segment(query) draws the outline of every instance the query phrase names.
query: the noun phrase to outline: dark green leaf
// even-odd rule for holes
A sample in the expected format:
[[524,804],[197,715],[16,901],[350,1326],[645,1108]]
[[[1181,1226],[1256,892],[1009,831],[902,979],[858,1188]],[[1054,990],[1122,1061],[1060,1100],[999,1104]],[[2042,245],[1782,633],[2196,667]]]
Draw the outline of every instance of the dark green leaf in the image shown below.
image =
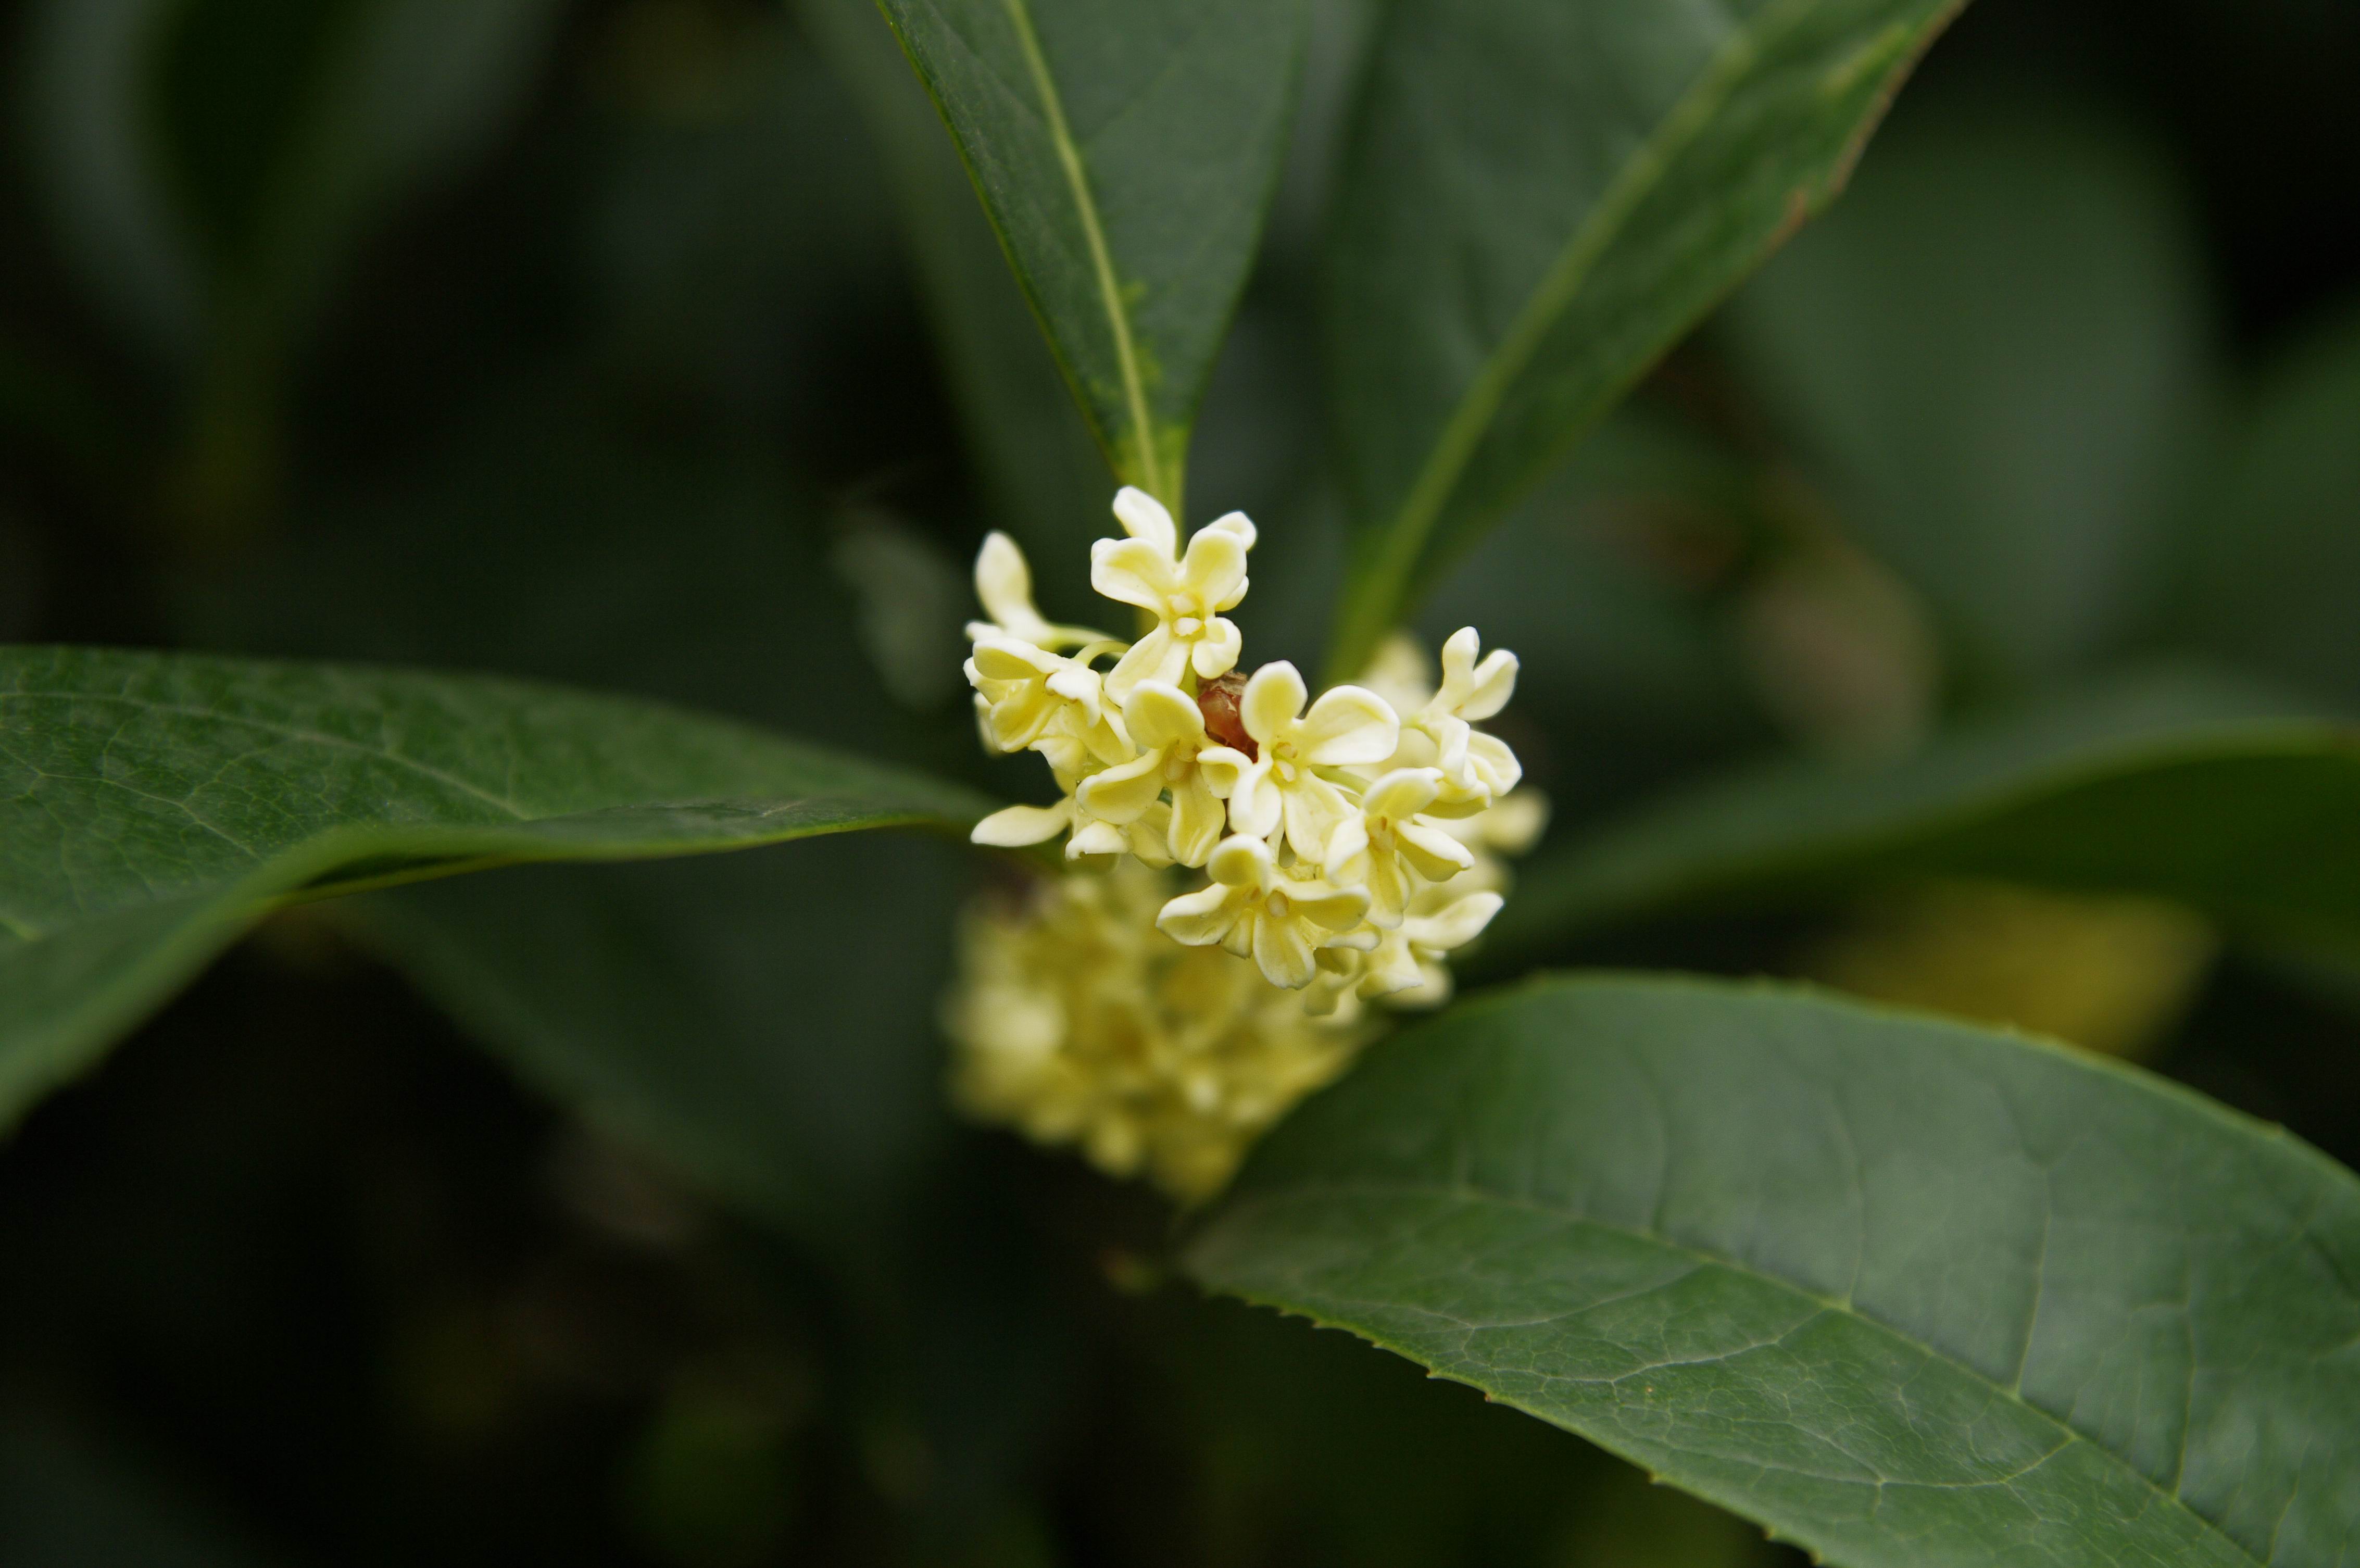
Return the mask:
[[2013,717],[1960,729],[1900,764],[1874,767],[1807,762],[1773,764],[1680,796],[1535,862],[1502,912],[1482,962],[1492,973],[1580,932],[1676,912],[1824,900],[1872,885],[1944,876],[1983,876],[2070,891],[2138,893],[2183,901],[2249,928],[2345,948],[2360,942],[2360,731],[2267,694],[2190,672],[2156,672],[2116,680]]
[[0,1117],[9,1116],[81,1066],[275,903],[291,894],[517,861],[639,859],[732,849],[870,827],[970,820],[981,804],[967,791],[780,740],[742,725],[647,704],[489,678],[106,651],[38,648],[0,651]]
[[1803,235],[1733,301],[1722,322],[1738,363],[1820,477],[1852,538],[1907,579],[1935,609],[1959,674],[1985,691],[2023,685],[2116,647],[2150,615],[2164,576],[2167,510],[2180,500],[2203,411],[2205,303],[2193,231],[2165,161],[2131,133],[2090,112],[1953,94],[1912,102],[1872,150],[1844,203]]
[[2360,699],[2360,636],[2355,636],[2355,606],[2360,606],[2360,313],[2333,323],[2273,370],[2253,400],[2223,475],[2204,494],[2175,631],[2206,649],[2329,696]]
[[1111,531],[1105,466],[1019,288],[1006,269],[999,243],[937,115],[877,16],[873,0],[803,0],[800,13],[858,103],[873,133],[892,183],[969,450],[999,523],[1025,547],[1045,605],[1074,605],[1060,620],[1081,616],[1089,542]]
[[31,80],[38,162],[68,251],[116,316],[153,345],[185,354],[206,334],[268,340],[233,352],[275,354],[311,320],[354,241],[391,205],[476,149],[519,101],[560,8],[558,0],[377,0],[263,10],[219,0],[52,0],[36,16]]
[[[873,1217],[907,1191],[939,1147],[944,1114],[934,1018],[963,852],[895,835],[858,834],[771,853],[698,858],[662,865],[548,868],[377,893],[333,905],[334,918],[403,971],[519,1075],[776,1226],[874,1250]],[[822,517],[765,457],[678,452],[577,400],[541,390],[471,410],[467,437],[422,465],[411,486],[317,504],[297,519],[308,537],[206,616],[215,640],[279,652],[501,669],[709,707],[815,740],[949,772],[980,759],[956,699],[922,719],[895,704],[864,660]],[[943,630],[955,639],[964,610],[949,608]]]
[[1402,0],[1385,23],[1334,226],[1328,357],[1344,467],[1359,525],[1353,575],[1329,659],[1334,671],[1355,670],[1434,575],[1592,424],[1635,378],[1799,221],[1830,201],[1901,75],[1951,12],[1956,0],[1755,0],[1705,9],[1584,0]]
[[1477,1002],[1380,1047],[1348,1080],[1308,1103],[1262,1148],[1188,1253],[1206,1284],[1338,1325],[1590,1439],[1850,1568],[2121,1568],[2127,1563],[2349,1568],[2360,1510],[2351,1445],[2360,1378],[2360,1180],[2300,1143],[2156,1079],[2035,1041],[1797,994],[1695,981],[1553,981]]
[[1301,0],[883,0],[883,7],[955,137],[1008,256],[1116,473],[1179,509],[1189,424],[1255,249],[1284,148],[1305,31]]
[[669,1162],[745,1210],[803,1237],[855,1235],[906,1191],[943,1128],[939,1053],[924,1047],[945,980],[947,910],[967,879],[954,847],[902,835],[858,836],[706,861],[622,867],[548,867],[445,881],[355,899],[338,916],[530,1082]]

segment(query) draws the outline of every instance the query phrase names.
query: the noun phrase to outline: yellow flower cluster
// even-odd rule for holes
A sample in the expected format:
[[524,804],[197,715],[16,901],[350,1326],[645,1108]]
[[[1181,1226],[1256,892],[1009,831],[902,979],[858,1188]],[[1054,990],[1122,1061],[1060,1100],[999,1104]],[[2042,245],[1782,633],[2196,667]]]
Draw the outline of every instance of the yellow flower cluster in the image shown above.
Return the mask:
[[1392,641],[1362,681],[1311,696],[1297,670],[1283,661],[1240,675],[1241,635],[1224,613],[1243,599],[1255,527],[1241,512],[1220,518],[1185,543],[1159,502],[1126,488],[1113,506],[1126,536],[1093,547],[1092,587],[1142,613],[1135,642],[1048,622],[1032,605],[1028,567],[1011,540],[992,534],[976,563],[977,591],[990,620],[971,623],[968,676],[986,747],[1043,754],[1061,791],[1053,807],[1011,806],[978,825],[976,842],[1013,848],[1065,837],[1071,874],[1033,898],[972,916],[949,1025],[961,1051],[956,1091],[971,1113],[1016,1124],[1045,1142],[1075,1142],[1109,1170],[1149,1169],[1172,1191],[1196,1197],[1218,1187],[1260,1129],[1343,1066],[1365,1037],[1363,1004],[1434,1005],[1449,993],[1443,956],[1477,937],[1500,908],[1506,878],[1497,856],[1528,845],[1546,816],[1506,744],[1474,728],[1510,700],[1518,664],[1464,629],[1445,644],[1438,683],[1413,643]]
[[1170,873],[1129,861],[1098,874],[1066,874],[1021,897],[986,901],[968,913],[960,934],[960,981],[948,1002],[945,1024],[957,1047],[952,1092],[962,1111],[978,1119],[1012,1125],[1044,1145],[1076,1145],[1098,1167],[1120,1177],[1144,1172],[1174,1196],[1195,1201],[1218,1190],[1256,1137],[1303,1096],[1335,1078],[1373,1033],[1371,1024],[1307,1016],[1300,994],[1269,986],[1252,963],[1215,948],[1183,948],[1154,929],[1154,915],[1172,893]]

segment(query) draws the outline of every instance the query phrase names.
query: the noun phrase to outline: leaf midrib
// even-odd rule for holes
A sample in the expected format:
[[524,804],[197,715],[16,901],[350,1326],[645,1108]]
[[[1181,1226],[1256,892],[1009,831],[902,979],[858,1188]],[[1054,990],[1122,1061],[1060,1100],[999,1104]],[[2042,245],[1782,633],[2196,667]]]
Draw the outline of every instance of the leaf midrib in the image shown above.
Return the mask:
[[[1237,1205],[1240,1212],[1322,1197],[1423,1198],[1492,1206],[1531,1213],[1568,1224],[1592,1227],[1705,1265],[1716,1266],[1857,1322],[1952,1368],[2060,1433],[2065,1440],[2032,1465],[1992,1485],[2005,1485],[2052,1459],[2077,1442],[2085,1444],[2158,1498],[2164,1507],[2180,1510],[2255,1568],[2268,1568],[2268,1563],[2178,1495],[2145,1474],[2105,1444],[1924,1339],[1863,1311],[1850,1299],[1824,1296],[1735,1257],[1679,1243],[1650,1231],[1618,1223],[1538,1201],[1466,1185],[1371,1181],[1321,1181],[1291,1188],[1283,1193],[1247,1197]],[[1368,1330],[1354,1329],[1371,1343],[1424,1365],[1424,1357]],[[1233,1293],[1263,1305],[1301,1311],[1301,1305],[1240,1290]],[[1552,1419],[1510,1397],[1501,1400],[1545,1420]],[[1739,1506],[1737,1499],[1710,1497],[1700,1486],[1692,1489],[1727,1506]]]
[[1355,590],[1354,602],[1371,605],[1372,612],[1338,627],[1338,641],[1348,662],[1360,657],[1384,627],[1361,628],[1360,620],[1391,620],[1444,509],[1512,389],[1557,321],[1578,297],[1610,242],[1661,180],[1677,153],[1705,131],[1717,109],[1768,42],[1811,13],[1818,0],[1774,0],[1751,28],[1738,25],[1651,135],[1644,139],[1560,251],[1500,345],[1469,386],[1383,535],[1383,543],[1368,573],[1369,586]]
[[1123,395],[1132,426],[1132,440],[1143,488],[1177,511],[1178,496],[1167,493],[1146,403],[1143,382],[1131,328],[1085,166],[1065,115],[1061,98],[1040,46],[1027,0],[1003,0],[1043,111],[1045,124],[1082,225],[1096,285],[1111,329]]

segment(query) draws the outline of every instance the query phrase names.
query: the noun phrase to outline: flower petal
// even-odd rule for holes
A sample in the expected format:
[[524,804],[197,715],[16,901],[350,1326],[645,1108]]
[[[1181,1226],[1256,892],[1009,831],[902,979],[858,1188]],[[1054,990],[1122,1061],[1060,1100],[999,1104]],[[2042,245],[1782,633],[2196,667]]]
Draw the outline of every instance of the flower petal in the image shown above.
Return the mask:
[[1303,720],[1300,743],[1304,756],[1314,764],[1338,766],[1381,762],[1391,756],[1399,741],[1400,720],[1390,706],[1378,695],[1360,686],[1341,685],[1323,694]]
[[1225,746],[1205,749],[1196,758],[1197,770],[1211,793],[1218,799],[1230,799],[1251,773],[1266,769],[1266,764],[1247,757],[1242,751]]
[[1348,797],[1333,784],[1314,775],[1299,773],[1293,784],[1282,790],[1287,841],[1300,859],[1316,866],[1325,863],[1328,840],[1340,825],[1360,817]]
[[1177,557],[1178,554],[1177,528],[1168,510],[1151,495],[1136,488],[1125,486],[1116,495],[1111,509],[1128,534],[1154,547],[1167,561]]
[[1091,586],[1099,595],[1162,615],[1168,614],[1168,599],[1180,587],[1173,560],[1149,542],[1142,539],[1101,540],[1095,542],[1091,549]]
[[1423,876],[1432,882],[1441,882],[1473,866],[1473,855],[1467,847],[1437,826],[1415,821],[1396,823],[1394,830],[1401,855]]
[[1190,866],[1203,866],[1218,841],[1226,815],[1222,805],[1214,795],[1201,773],[1191,773],[1173,786],[1173,813],[1169,840],[1170,852],[1178,862]]
[[1125,702],[1140,682],[1151,679],[1175,685],[1186,667],[1188,643],[1174,638],[1161,624],[1131,646],[1104,677],[1104,690],[1118,702]]
[[1088,855],[1113,855],[1122,853],[1128,847],[1127,836],[1120,827],[1108,821],[1094,820],[1082,823],[1068,841],[1065,853],[1069,861]]
[[1274,874],[1273,862],[1268,847],[1261,839],[1236,834],[1221,842],[1209,857],[1206,870],[1216,884],[1231,888],[1259,890],[1271,884]]
[[1481,720],[1498,713],[1513,696],[1519,664],[1513,653],[1499,649],[1477,664],[1480,641],[1475,628],[1467,627],[1451,635],[1442,650],[1443,680],[1435,701],[1436,707],[1468,720]]
[[1505,901],[1494,891],[1469,894],[1436,914],[1406,922],[1404,930],[1412,943],[1431,952],[1448,951],[1471,940],[1486,927]]
[[1480,818],[1480,840],[1489,847],[1512,855],[1524,853],[1538,839],[1548,820],[1549,806],[1545,793],[1531,787],[1497,800],[1491,810]]
[[1262,974],[1273,985],[1289,990],[1298,990],[1309,984],[1317,973],[1313,946],[1295,920],[1264,916],[1257,922],[1252,943],[1253,959]]
[[1162,751],[1149,751],[1131,762],[1108,769],[1083,781],[1076,793],[1082,810],[1088,816],[1120,825],[1136,821],[1156,802],[1164,788]]
[[1335,887],[1321,881],[1283,883],[1295,911],[1304,918],[1332,931],[1345,931],[1360,923],[1369,906],[1369,895],[1361,889]]
[[1237,924],[1240,905],[1230,889],[1218,884],[1175,897],[1164,905],[1156,919],[1157,927],[1174,939],[1187,946],[1207,946],[1223,940]]
[[1381,941],[1370,957],[1360,989],[1362,996],[1376,997],[1408,992],[1420,985],[1425,976],[1406,939],[1396,933]]
[[970,841],[978,845],[1007,848],[1022,847],[1045,841],[1065,828],[1071,821],[1072,802],[1062,801],[1053,807],[1010,806],[983,818],[971,831]]
[[1217,611],[1229,609],[1243,598],[1247,584],[1247,547],[1235,532],[1208,529],[1199,532],[1190,542],[1179,575],[1187,590],[1200,598],[1207,609]]
[[1470,730],[1467,739],[1466,760],[1468,770],[1485,784],[1495,798],[1513,789],[1522,778],[1521,764],[1511,748],[1498,737]]
[[1045,645],[1056,636],[1054,630],[1033,605],[1032,582],[1027,563],[1015,541],[1002,532],[993,531],[986,538],[977,558],[973,574],[977,595],[993,622],[1012,637]]
[[1249,680],[1240,701],[1240,718],[1248,734],[1264,747],[1284,731],[1302,711],[1308,694],[1302,677],[1291,662],[1276,661],[1257,670]]
[[1009,639],[997,638],[977,641],[969,663],[972,667],[971,679],[1005,680],[1044,679],[1065,666],[1067,661],[1035,645]]
[[1234,668],[1242,650],[1242,635],[1233,622],[1223,617],[1211,618],[1193,644],[1192,663],[1196,674],[1203,679],[1215,679]]
[[1404,820],[1430,805],[1439,792],[1443,777],[1438,770],[1428,768],[1407,768],[1392,771],[1379,777],[1363,795],[1363,809],[1368,817]]
[[1271,775],[1268,758],[1249,764],[1229,794],[1230,824],[1237,833],[1260,839],[1268,838],[1281,825],[1285,797]]
[[1230,532],[1240,538],[1246,549],[1251,549],[1257,541],[1258,531],[1245,512],[1233,510],[1207,525],[1207,530]]
[[1142,746],[1155,749],[1177,746],[1189,758],[1203,749],[1206,736],[1202,714],[1196,703],[1172,683],[1144,678],[1132,686],[1123,704],[1124,718],[1131,737]]
[[1390,929],[1402,925],[1411,894],[1402,858],[1396,853],[1371,857],[1369,874],[1363,883],[1371,901],[1367,917],[1374,925]]
[[1355,813],[1338,825],[1328,837],[1322,862],[1323,874],[1331,882],[1342,885],[1358,885],[1367,879],[1370,868],[1369,840],[1365,818]]

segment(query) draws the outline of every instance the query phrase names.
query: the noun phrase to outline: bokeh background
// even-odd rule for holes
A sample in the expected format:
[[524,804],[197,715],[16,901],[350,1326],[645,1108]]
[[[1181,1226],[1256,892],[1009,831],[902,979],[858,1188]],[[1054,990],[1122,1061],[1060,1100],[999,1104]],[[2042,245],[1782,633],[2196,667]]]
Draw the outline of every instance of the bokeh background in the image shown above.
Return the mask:
[[[1784,1551],[1559,1434],[1345,1339],[1196,1295],[1164,1274],[1170,1215],[1149,1197],[945,1113],[933,1014],[970,862],[939,844],[834,840],[679,865],[508,872],[283,915],[0,1151],[0,1559],[21,1564],[1530,1564],[1535,1568],[1775,1563]],[[1022,795],[1039,781],[977,758],[957,671],[965,563],[989,526],[1027,542],[1052,615],[1082,616],[1083,561],[1109,488],[879,17],[842,0],[8,0],[0,5],[0,637],[375,658],[541,674],[694,702]],[[1841,204],[1745,289],[1434,598],[1429,636],[1471,620],[1525,660],[1510,734],[1568,834],[1679,780],[1781,749],[1892,756],[1952,721],[2147,655],[2206,654],[2331,705],[2360,698],[2360,10],[2344,0],[1978,0],[1933,50]],[[2044,1028],[2138,1058],[2360,1162],[2360,1029],[2350,1000],[2169,910],[1950,887],[1854,910],[1670,928],[1564,958],[1788,974]],[[1315,352],[1321,209],[1372,5],[1320,0],[1309,81],[1266,247],[1206,405],[1189,493],[1262,523],[1246,626],[1259,656],[1314,657],[1340,554]]]

